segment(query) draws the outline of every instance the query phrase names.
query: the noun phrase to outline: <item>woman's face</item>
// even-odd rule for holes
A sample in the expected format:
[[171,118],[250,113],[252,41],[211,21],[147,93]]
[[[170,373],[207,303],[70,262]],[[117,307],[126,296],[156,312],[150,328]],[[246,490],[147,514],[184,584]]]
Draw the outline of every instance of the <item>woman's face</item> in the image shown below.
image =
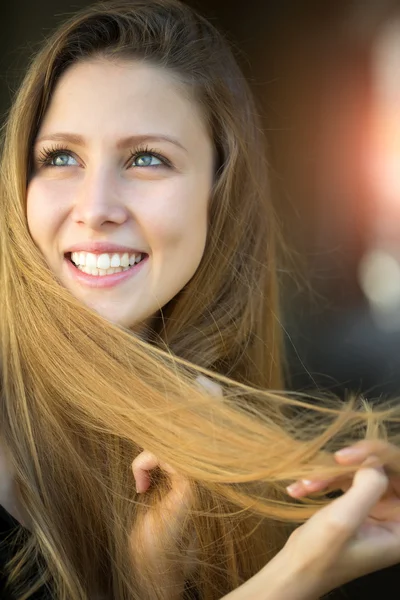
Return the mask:
[[213,148],[207,129],[199,110],[167,71],[141,62],[114,62],[99,59],[75,64],[60,79],[34,144],[34,170],[27,192],[28,229],[51,269],[63,285],[85,304],[109,320],[126,327],[140,326],[176,295],[194,275],[204,252],[207,229],[207,211],[213,177]]

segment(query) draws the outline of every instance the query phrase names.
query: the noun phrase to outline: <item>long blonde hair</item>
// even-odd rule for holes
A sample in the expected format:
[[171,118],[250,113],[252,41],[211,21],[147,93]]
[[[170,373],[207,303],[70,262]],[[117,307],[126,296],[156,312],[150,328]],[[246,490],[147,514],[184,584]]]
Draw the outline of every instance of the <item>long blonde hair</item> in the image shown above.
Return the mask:
[[[375,413],[352,402],[339,406],[326,398],[311,403],[281,392],[281,344],[276,275],[278,231],[270,201],[262,135],[251,94],[227,45],[212,25],[176,0],[119,0],[91,6],[69,19],[47,41],[30,66],[14,102],[4,132],[1,169],[0,252],[1,411],[1,438],[15,473],[21,503],[31,522],[31,532],[21,533],[23,545],[10,564],[10,582],[22,600],[44,583],[58,600],[149,600],[170,598],[170,591],[161,587],[143,561],[132,561],[129,548],[131,531],[152,509],[155,515],[169,482],[161,477],[146,498],[136,496],[130,464],[143,447],[190,479],[194,498],[180,537],[195,529],[198,545],[197,562],[187,583],[204,600],[216,600],[255,573],[279,550],[287,537],[287,523],[297,523],[312,513],[318,502],[291,503],[284,490],[288,481],[309,475],[322,463],[329,474],[340,471],[329,460],[329,451],[358,437],[385,435],[385,422],[390,420],[394,433],[399,414],[392,408]],[[61,74],[73,63],[96,56],[121,60],[146,60],[175,72],[199,105],[209,125],[217,157],[215,183],[210,197],[208,239],[201,265],[189,284],[166,306],[146,341],[109,323],[78,302],[55,279],[29,235],[26,218],[26,191],[32,167],[32,145]],[[212,398],[195,383],[200,372],[217,381],[224,391],[223,399]],[[186,548],[178,543],[169,557],[173,568],[179,569]],[[38,568],[38,581],[26,581],[31,566]],[[138,540],[136,555],[143,550]]]

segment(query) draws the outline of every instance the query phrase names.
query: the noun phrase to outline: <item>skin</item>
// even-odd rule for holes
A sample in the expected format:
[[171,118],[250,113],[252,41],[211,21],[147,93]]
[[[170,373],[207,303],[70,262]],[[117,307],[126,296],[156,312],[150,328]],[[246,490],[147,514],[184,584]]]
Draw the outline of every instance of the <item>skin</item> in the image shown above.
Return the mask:
[[[196,271],[203,255],[207,231],[207,212],[213,177],[213,146],[200,111],[174,78],[165,70],[139,62],[114,62],[97,59],[76,64],[66,71],[58,84],[37,136],[34,147],[35,168],[27,190],[27,216],[30,233],[58,280],[84,303],[110,321],[132,328],[145,322],[154,315],[184,287]],[[71,245],[88,242],[103,242],[121,245],[147,253],[149,258],[136,275],[115,286],[107,289],[90,287],[72,277],[64,256]],[[157,157],[141,154],[151,165],[141,166],[140,156],[130,160],[131,153],[138,149],[157,150],[172,166],[163,165]],[[48,137],[58,132],[82,135],[85,143],[49,141]],[[52,166],[39,164],[44,148],[68,147],[52,159]],[[117,147],[118,141],[129,136],[137,136],[137,140],[122,150]],[[174,142],[159,138],[170,137]],[[158,139],[146,139],[151,135]]]

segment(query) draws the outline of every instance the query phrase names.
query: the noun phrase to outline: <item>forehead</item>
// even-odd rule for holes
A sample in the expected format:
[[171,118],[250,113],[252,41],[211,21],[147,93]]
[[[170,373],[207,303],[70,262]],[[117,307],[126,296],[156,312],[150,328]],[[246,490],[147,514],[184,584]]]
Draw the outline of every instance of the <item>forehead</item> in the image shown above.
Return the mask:
[[93,139],[99,136],[100,131],[103,138],[118,136],[122,137],[130,133],[139,135],[143,134],[160,133],[188,141],[196,136],[208,138],[208,128],[198,105],[190,95],[189,91],[171,71],[140,61],[114,61],[103,59],[95,59],[74,64],[62,76],[56,86],[49,106],[41,125],[39,134],[51,133],[55,130],[74,131]]

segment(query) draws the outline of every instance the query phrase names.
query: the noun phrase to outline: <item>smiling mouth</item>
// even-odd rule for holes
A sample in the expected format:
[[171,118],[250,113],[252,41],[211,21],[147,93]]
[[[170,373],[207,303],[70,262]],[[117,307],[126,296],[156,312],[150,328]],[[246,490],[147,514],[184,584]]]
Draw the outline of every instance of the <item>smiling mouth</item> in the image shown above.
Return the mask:
[[65,255],[68,260],[80,271],[89,275],[99,277],[119,273],[130,270],[141,262],[147,257],[147,253],[104,253],[99,255],[87,252],[73,252]]

